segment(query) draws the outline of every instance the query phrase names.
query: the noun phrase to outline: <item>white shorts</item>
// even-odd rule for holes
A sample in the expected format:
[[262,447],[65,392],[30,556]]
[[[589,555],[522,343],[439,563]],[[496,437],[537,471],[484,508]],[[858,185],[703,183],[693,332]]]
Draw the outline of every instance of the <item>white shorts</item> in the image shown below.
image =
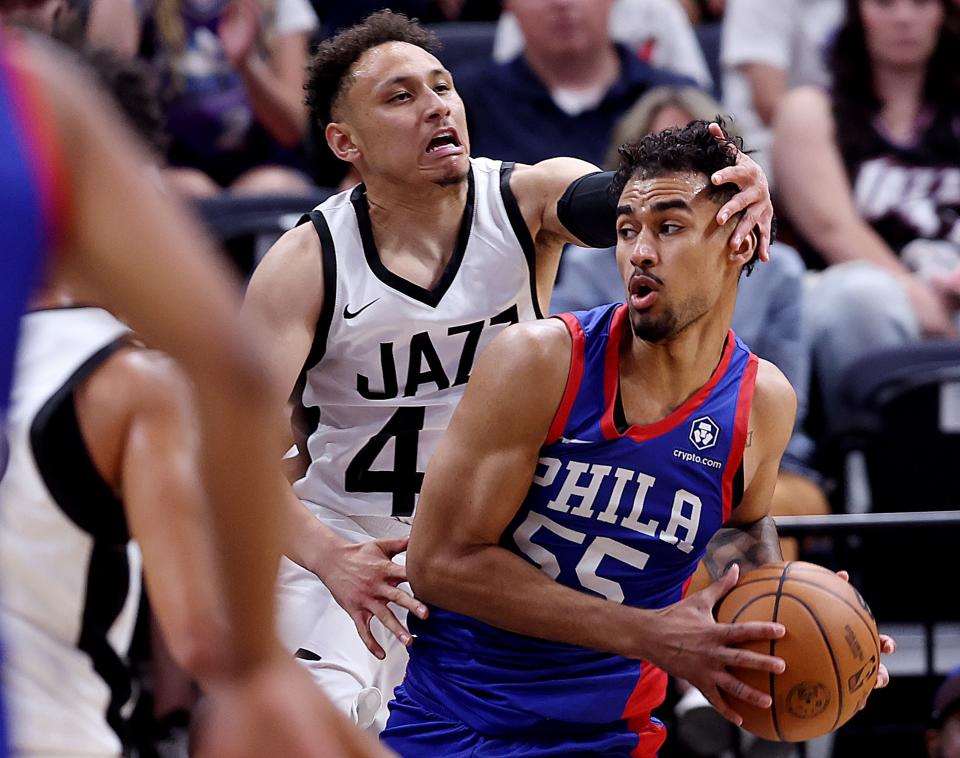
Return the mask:
[[[402,682],[408,659],[407,649],[375,618],[371,619],[371,631],[386,653],[385,660],[379,660],[366,648],[349,614],[339,606],[323,583],[313,573],[283,557],[278,577],[278,620],[281,641],[307,670],[329,698],[361,728],[377,734],[384,728],[388,717],[387,705],[393,698],[394,689]],[[401,537],[409,533],[409,526],[395,521],[362,519],[363,526],[351,519],[339,515],[321,520],[339,534],[356,543],[384,537]],[[390,608],[402,623],[406,623],[407,610],[391,603]],[[393,558],[398,563],[404,563],[405,553]]]

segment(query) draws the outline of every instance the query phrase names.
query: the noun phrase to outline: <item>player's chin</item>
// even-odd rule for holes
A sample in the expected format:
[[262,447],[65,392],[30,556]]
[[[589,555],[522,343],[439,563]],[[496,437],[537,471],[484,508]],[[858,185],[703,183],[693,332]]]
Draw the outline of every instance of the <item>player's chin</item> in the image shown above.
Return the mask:
[[433,183],[445,186],[459,184],[467,180],[470,168],[469,160],[465,153],[460,155],[451,156],[431,165],[425,165],[421,167],[421,173]]

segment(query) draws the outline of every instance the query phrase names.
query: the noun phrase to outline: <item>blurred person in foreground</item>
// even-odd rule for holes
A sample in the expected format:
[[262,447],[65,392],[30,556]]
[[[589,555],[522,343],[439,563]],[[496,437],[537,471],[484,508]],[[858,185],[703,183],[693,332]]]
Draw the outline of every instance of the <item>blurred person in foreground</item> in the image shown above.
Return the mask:
[[[44,42],[20,35],[0,24],[0,109],[3,192],[0,214],[5,274],[28,261],[72,287],[79,298],[98,302],[123,315],[149,343],[176,358],[193,384],[201,434],[201,470],[212,513],[218,572],[229,636],[211,691],[214,708],[205,733],[210,754],[222,756],[259,756],[276,751],[286,755],[373,755],[377,752],[341,720],[303,674],[282,654],[274,636],[272,592],[281,535],[267,508],[275,490],[271,408],[261,399],[273,384],[262,360],[262,344],[257,327],[238,316],[239,289],[195,222],[150,182],[143,152],[119,122],[110,105],[79,70]],[[9,334],[16,330],[4,308],[4,368],[11,362]],[[27,4],[1,4],[0,17]],[[25,297],[25,277],[19,277],[18,299]]]
[[819,379],[828,420],[845,410],[839,390],[844,370],[867,351],[902,344],[927,336],[956,336],[955,320],[960,299],[960,107],[957,97],[960,86],[960,8],[949,0],[848,0],[846,17],[831,54],[832,89],[798,88],[786,97],[776,117],[774,156],[783,207],[802,236],[828,266],[811,287],[810,331],[815,373]]

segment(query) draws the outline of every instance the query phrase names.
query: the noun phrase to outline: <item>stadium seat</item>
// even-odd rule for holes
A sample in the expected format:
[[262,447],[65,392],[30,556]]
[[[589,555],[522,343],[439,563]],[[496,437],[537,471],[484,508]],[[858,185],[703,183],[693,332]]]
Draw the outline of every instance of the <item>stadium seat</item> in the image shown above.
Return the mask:
[[[946,462],[960,460],[960,342],[929,341],[914,345],[881,350],[865,356],[852,366],[844,377],[842,389],[849,405],[856,410],[847,418],[831,420],[832,437],[847,461],[843,483],[848,511],[938,510],[960,508],[960,480]],[[857,468],[867,477],[856,482]],[[857,458],[863,463],[851,466],[851,461]]]
[[454,75],[466,65],[484,62],[492,57],[497,22],[447,22],[447,23],[427,25],[429,29],[438,35],[442,44],[440,57],[444,64]]
[[232,261],[243,276],[249,275],[264,252],[280,235],[294,226],[301,215],[335,193],[334,189],[317,187],[312,193],[287,195],[237,196],[226,194],[196,201],[194,206],[210,232],[227,250]]

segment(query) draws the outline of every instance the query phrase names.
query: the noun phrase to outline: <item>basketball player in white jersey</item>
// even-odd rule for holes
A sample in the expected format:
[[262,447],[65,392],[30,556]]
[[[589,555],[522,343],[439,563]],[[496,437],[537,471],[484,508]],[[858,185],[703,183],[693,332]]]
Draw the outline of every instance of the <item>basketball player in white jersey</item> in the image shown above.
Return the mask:
[[139,604],[141,556],[152,605],[174,659],[201,682],[217,671],[227,636],[198,468],[198,439],[190,388],[176,365],[162,354],[136,346],[127,327],[101,308],[75,306],[65,290],[53,288],[43,292],[23,319],[8,424],[10,463],[0,483],[0,613],[5,645],[4,685],[10,714],[11,744],[17,754],[117,756],[124,743],[125,717],[134,703],[126,657]]
[[[559,157],[530,167],[470,157],[464,110],[449,73],[433,54],[435,37],[400,15],[382,12],[324,42],[311,62],[307,101],[333,152],[357,171],[364,183],[321,204],[305,223],[284,235],[265,257],[250,281],[245,308],[274,332],[272,361],[288,393],[305,371],[304,407],[319,411],[319,421],[307,443],[311,463],[284,505],[297,523],[294,540],[281,573],[281,637],[335,701],[364,728],[382,729],[387,703],[402,675],[411,636],[387,604],[425,616],[426,608],[399,587],[406,570],[389,559],[404,550],[425,467],[463,391],[475,359],[490,339],[510,324],[545,314],[564,243],[611,244],[615,207],[606,190],[611,178],[584,161]],[[736,164],[712,177],[715,182],[733,181],[743,190],[718,213],[718,224],[747,209],[731,238],[736,246],[756,223],[762,228],[761,249],[765,256],[772,212],[765,180],[758,166],[742,155]],[[288,397],[273,398],[279,413]]]
[[[95,296],[126,316],[150,342],[174,355],[193,384],[202,443],[199,454],[202,477],[195,484],[207,493],[213,519],[221,597],[229,624],[228,654],[212,690],[213,706],[205,743],[218,758],[251,758],[274,754],[289,756],[370,756],[383,754],[333,710],[309,680],[280,650],[273,632],[273,586],[281,526],[262,522],[276,481],[271,463],[270,409],[263,397],[271,381],[256,327],[238,316],[238,287],[194,220],[151,182],[143,154],[106,101],[72,60],[65,60],[45,43],[17,39],[3,27],[2,13],[11,5],[28,6],[31,0],[0,1],[0,65],[7,82],[15,81],[25,117],[39,138],[32,143],[38,180],[50,193],[52,212],[41,249],[25,251],[5,245],[6,255],[44,254],[49,270],[71,283],[84,298]],[[32,556],[31,574],[62,578],[58,591],[75,581],[40,553]],[[123,630],[117,625],[109,632],[113,645]],[[65,686],[66,671],[62,671],[54,686]],[[3,189],[15,194],[24,188],[8,184]],[[5,142],[4,159],[12,152]],[[9,507],[4,497],[0,512]]]

